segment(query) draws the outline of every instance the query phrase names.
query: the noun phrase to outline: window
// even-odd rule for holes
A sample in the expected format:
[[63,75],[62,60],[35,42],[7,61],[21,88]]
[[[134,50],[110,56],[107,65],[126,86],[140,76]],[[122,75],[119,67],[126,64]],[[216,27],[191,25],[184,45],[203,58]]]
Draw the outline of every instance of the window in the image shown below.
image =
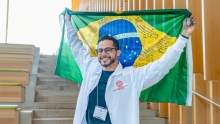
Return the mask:
[[6,26],[6,17],[7,13],[6,15],[7,11],[7,0],[0,0],[0,18],[1,16],[0,23],[0,43],[4,43],[5,42],[5,38]]
[[[7,43],[26,44],[32,44],[36,46],[36,47],[40,47],[40,53],[49,55],[54,54],[55,54],[59,46],[61,38],[61,31],[59,23],[59,15],[63,10],[64,12],[65,7],[70,8],[71,8],[71,0],[10,0],[9,4],[9,8],[8,31],[8,38]],[[5,42],[6,17],[7,9],[7,0],[3,0],[5,1],[1,1],[0,5],[1,11],[0,16],[5,18],[2,18],[0,26],[5,28],[0,28],[0,41],[1,43]]]

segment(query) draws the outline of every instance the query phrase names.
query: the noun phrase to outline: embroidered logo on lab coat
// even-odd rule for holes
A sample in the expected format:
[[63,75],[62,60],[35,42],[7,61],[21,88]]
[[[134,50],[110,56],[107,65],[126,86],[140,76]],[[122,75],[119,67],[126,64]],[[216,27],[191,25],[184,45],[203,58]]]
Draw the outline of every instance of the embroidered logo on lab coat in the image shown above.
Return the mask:
[[[125,87],[127,87],[128,85],[125,85],[123,83],[121,80],[119,80],[116,82],[117,89],[114,90],[112,91],[123,90]],[[124,86],[123,86],[124,85]]]

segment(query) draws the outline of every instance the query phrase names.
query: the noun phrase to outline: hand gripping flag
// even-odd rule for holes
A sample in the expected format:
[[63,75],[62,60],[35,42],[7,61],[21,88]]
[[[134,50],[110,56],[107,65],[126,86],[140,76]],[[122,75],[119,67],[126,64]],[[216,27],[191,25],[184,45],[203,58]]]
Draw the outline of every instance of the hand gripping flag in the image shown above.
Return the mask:
[[[83,45],[88,48],[91,56],[96,57],[97,55],[95,51],[98,39],[105,34],[113,36],[119,40],[120,49],[122,53],[119,57],[119,61],[122,63],[123,67],[131,66],[140,67],[158,59],[165,53],[168,47],[174,44],[179,35],[182,30],[182,26],[183,20],[191,15],[191,14],[188,10],[184,9],[156,10],[131,11],[115,12],[74,12],[68,9],[60,14],[60,24],[62,31],[62,35],[56,67],[54,74],[81,84],[83,79],[80,70],[75,61],[67,41],[64,16],[66,12],[71,15],[71,18],[74,29],[77,31],[79,38],[83,41]],[[190,43],[187,44],[180,58],[176,64],[163,79],[151,87],[143,91],[140,96],[140,100],[150,102],[168,102],[190,106],[192,97],[192,56]]]

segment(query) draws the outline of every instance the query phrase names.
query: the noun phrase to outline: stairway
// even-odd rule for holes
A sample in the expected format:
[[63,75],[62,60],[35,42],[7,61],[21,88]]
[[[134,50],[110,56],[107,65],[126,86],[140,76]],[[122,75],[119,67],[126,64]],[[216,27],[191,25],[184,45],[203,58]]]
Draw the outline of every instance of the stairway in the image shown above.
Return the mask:
[[[51,55],[41,55],[40,57],[39,64],[37,80],[37,83],[35,89],[35,109],[33,109],[33,115],[32,124],[72,124],[73,122],[74,113],[79,89],[77,84],[54,75],[54,70],[56,63],[56,58],[58,57]],[[140,124],[165,124],[165,119],[155,117],[156,114],[155,110],[148,110],[147,108],[147,104],[145,103],[140,103]]]
[[37,81],[35,89],[35,103],[40,106],[38,106],[38,108],[33,110],[33,115],[32,124],[71,124],[73,123],[73,119],[76,103],[79,90],[78,91],[78,86],[77,84],[59,77],[54,75],[54,70],[56,63],[57,56],[41,55],[40,58],[39,62],[38,71]]

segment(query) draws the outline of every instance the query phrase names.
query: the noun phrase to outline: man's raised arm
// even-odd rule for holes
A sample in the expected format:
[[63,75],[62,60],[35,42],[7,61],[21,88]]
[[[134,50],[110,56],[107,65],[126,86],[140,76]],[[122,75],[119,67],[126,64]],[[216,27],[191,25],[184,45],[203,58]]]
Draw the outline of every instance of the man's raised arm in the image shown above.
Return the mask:
[[76,31],[74,29],[71,21],[71,17],[67,12],[65,16],[67,30],[67,34],[68,42],[70,46],[72,53],[82,73],[84,74],[88,68],[88,67],[92,62],[90,61],[94,60],[91,56],[87,49],[85,48],[87,47],[84,47],[82,42],[79,38]]

